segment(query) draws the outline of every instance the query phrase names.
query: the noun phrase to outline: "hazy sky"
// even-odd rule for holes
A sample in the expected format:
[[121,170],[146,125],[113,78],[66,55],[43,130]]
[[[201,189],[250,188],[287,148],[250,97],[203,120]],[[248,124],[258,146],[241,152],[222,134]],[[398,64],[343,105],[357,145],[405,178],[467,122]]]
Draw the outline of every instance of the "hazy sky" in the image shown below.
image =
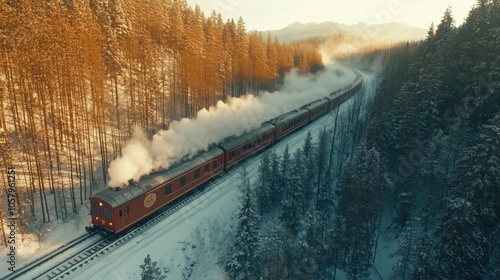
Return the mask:
[[477,2],[475,0],[345,0],[223,0],[186,0],[193,8],[197,3],[208,17],[213,10],[221,13],[224,19],[231,18],[237,19],[242,16],[248,30],[270,30],[280,29],[294,22],[298,21],[303,23],[331,21],[348,24],[354,24],[359,22],[372,23],[401,22],[417,27],[429,28],[431,22],[438,24],[447,6],[450,5],[457,25],[463,22],[472,6]]

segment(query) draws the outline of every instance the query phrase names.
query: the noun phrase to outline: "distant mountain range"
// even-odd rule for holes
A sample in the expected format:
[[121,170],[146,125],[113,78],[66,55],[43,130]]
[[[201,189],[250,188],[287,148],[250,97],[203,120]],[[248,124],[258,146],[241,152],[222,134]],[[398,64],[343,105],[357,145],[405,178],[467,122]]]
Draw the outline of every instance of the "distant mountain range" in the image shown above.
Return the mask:
[[279,30],[272,30],[264,31],[263,35],[265,39],[270,32],[272,38],[277,37],[280,42],[288,42],[300,40],[317,37],[322,37],[330,35],[348,35],[363,36],[383,39],[387,39],[401,41],[414,41],[424,39],[427,34],[427,29],[412,27],[408,25],[399,23],[393,23],[375,24],[369,25],[365,23],[360,23],[353,25],[347,25],[333,22],[311,23],[301,23],[297,22]]

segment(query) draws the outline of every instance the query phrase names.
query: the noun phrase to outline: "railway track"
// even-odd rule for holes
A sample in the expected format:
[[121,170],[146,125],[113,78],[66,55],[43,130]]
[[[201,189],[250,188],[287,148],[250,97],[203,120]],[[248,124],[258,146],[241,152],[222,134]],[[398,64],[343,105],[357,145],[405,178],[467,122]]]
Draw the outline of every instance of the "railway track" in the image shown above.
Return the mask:
[[74,239],[58,248],[50,253],[41,257],[30,263],[1,278],[0,280],[6,280],[17,279],[30,271],[59,256],[63,254],[68,252],[73,249],[77,246],[92,238],[93,235],[86,234]]
[[[46,255],[10,274],[0,279],[1,280],[7,280],[31,277],[31,279],[70,279],[73,273],[93,261],[100,258],[125,243],[133,237],[151,227],[159,221],[173,214],[180,209],[186,204],[212,189],[227,176],[231,175],[239,169],[239,167],[246,166],[250,160],[259,154],[260,152],[247,158],[218,177],[209,182],[202,188],[163,208],[148,220],[141,223],[122,234],[114,235],[104,238],[96,234],[92,235],[87,234],[79,237],[58,248],[58,249]],[[293,133],[284,137],[286,139],[307,128],[306,126],[299,129]],[[279,141],[271,147],[280,147],[285,145],[285,141]],[[92,238],[94,238],[90,245],[77,246]]]
[[[186,204],[214,188],[224,177],[228,176],[237,170],[237,168],[232,168],[215,179],[207,183],[205,187],[185,196],[162,209],[149,219],[135,226],[124,233],[111,236],[104,238],[96,234],[92,235],[88,234],[79,237],[58,248],[58,249],[36,260],[8,275],[0,279],[1,280],[22,279],[70,279],[73,273],[93,261],[105,255],[109,252],[117,248],[138,234],[151,227],[159,221],[173,214],[180,209]],[[248,160],[254,156],[246,159],[236,166],[246,165]],[[81,246],[84,242],[93,238],[90,245]]]

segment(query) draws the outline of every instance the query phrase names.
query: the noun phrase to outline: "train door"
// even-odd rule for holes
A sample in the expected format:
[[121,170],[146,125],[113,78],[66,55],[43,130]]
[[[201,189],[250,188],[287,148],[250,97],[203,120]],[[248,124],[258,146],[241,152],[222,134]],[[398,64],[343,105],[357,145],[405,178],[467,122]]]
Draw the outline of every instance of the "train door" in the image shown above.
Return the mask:
[[122,216],[123,214],[123,223],[124,227],[129,225],[131,221],[130,209],[128,204],[127,203],[126,207],[122,208],[124,209],[119,211],[123,211]]

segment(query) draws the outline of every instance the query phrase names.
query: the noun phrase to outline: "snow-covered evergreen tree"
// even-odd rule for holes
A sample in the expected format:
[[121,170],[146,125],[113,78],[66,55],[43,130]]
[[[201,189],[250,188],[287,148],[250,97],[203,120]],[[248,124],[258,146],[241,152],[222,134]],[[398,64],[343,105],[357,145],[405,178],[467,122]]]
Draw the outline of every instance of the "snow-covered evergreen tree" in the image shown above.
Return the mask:
[[313,259],[312,260],[313,254],[313,248],[311,248],[307,242],[301,241],[298,244],[298,276],[297,278],[301,280],[305,280],[312,279],[312,278],[314,274]]
[[433,265],[435,264],[433,256],[435,255],[433,251],[434,244],[430,238],[423,234],[417,248],[417,254],[413,274],[413,279],[417,280],[436,279],[434,272],[434,268]]
[[419,239],[419,233],[420,229],[418,228],[419,220],[412,220],[406,225],[403,230],[402,237],[397,248],[389,257],[398,257],[399,259],[396,263],[392,268],[393,272],[390,279],[397,280],[409,280],[413,279],[414,264],[415,264],[417,256],[417,251]]
[[311,204],[306,216],[304,241],[302,241],[299,248],[300,252],[299,252],[303,262],[300,265],[300,275],[305,276],[300,279],[313,279],[319,268],[317,263],[323,261],[325,256],[320,256],[324,245],[323,238],[324,224],[322,223],[320,213],[316,209],[315,205]]
[[281,162],[280,170],[280,174],[284,177],[282,177],[283,180],[282,183],[286,183],[284,182],[283,181],[287,180],[286,176],[289,175],[290,175],[291,161],[291,156],[289,152],[289,146],[287,145],[284,150]]
[[478,279],[485,277],[485,267],[489,261],[491,253],[491,242],[494,232],[500,225],[500,186],[500,115],[492,120],[491,125],[486,126],[486,132],[481,135],[480,143],[470,149],[465,157],[458,163],[455,173],[455,177],[449,185],[449,196],[446,200],[445,213],[441,226],[442,236],[439,253],[439,259],[440,265],[437,269],[444,278]]
[[152,261],[149,254],[148,254],[144,260],[144,264],[140,265],[141,273],[141,280],[163,280],[168,278],[163,273],[167,273],[166,269],[163,269],[158,266],[156,261]]
[[315,188],[316,190],[315,180],[317,177],[317,171],[315,157],[314,155],[316,150],[315,145],[312,144],[312,137],[309,131],[304,143],[303,150],[304,169],[303,180],[304,184],[303,197],[304,202],[303,205],[303,212],[306,212],[308,209],[313,197],[315,197]]
[[309,130],[305,140],[304,141],[303,150],[305,159],[307,160],[310,156],[312,152],[313,145],[312,144],[312,136],[310,131]]
[[478,214],[471,203],[462,198],[456,198],[452,199],[447,199],[446,212],[442,225],[442,239],[438,256],[438,265],[436,269],[440,279],[462,279],[466,280],[481,279],[484,277],[484,266],[487,262],[489,258],[489,243],[484,234],[480,229],[480,225],[477,218]]
[[264,234],[262,238],[262,249],[259,256],[260,263],[261,275],[263,279],[284,279],[285,271],[283,254],[284,242],[285,242],[284,233],[281,228],[269,227]]
[[327,172],[326,171],[329,167],[327,166],[328,144],[328,134],[325,128],[319,133],[319,140],[315,155],[315,163],[316,161],[315,167],[317,168],[316,179],[316,207],[320,207],[323,205],[318,203],[321,196],[322,198],[323,189],[328,183],[326,180],[326,176]]
[[347,262],[345,270],[350,279],[365,279],[368,275],[368,270],[371,265],[371,259],[374,242],[374,233],[377,219],[380,214],[383,185],[381,174],[381,166],[379,153],[373,149],[368,150],[363,143],[359,148],[359,152],[354,161],[347,168],[340,183],[338,213],[343,220],[343,238],[345,241]]
[[281,160],[277,153],[273,151],[270,156],[271,172],[272,176],[271,183],[271,197],[272,203],[273,205],[279,203],[281,200],[282,193],[281,189],[282,179],[282,174],[280,170],[281,162]]
[[261,163],[259,167],[259,173],[257,181],[256,192],[258,198],[258,202],[260,213],[264,213],[272,207],[272,193],[273,175],[271,172],[271,161],[269,153],[265,152],[262,157]]
[[232,252],[225,268],[231,279],[245,280],[254,279],[258,279],[259,270],[257,265],[258,247],[259,238],[258,233],[258,223],[259,217],[256,205],[255,206],[253,195],[247,178],[243,178],[243,194],[238,215],[237,214],[238,222],[236,233],[236,238],[232,248]]
[[[304,179],[303,172],[303,161],[301,158],[302,151],[301,153],[300,148],[294,155],[290,168],[284,169],[286,173],[281,174],[285,178],[283,182],[283,196],[281,202],[280,219],[284,228],[289,230],[294,236],[299,229],[300,223],[300,214],[302,211],[302,193],[304,188],[303,179]],[[283,158],[283,165],[285,165],[285,161],[288,149],[288,145]]]

